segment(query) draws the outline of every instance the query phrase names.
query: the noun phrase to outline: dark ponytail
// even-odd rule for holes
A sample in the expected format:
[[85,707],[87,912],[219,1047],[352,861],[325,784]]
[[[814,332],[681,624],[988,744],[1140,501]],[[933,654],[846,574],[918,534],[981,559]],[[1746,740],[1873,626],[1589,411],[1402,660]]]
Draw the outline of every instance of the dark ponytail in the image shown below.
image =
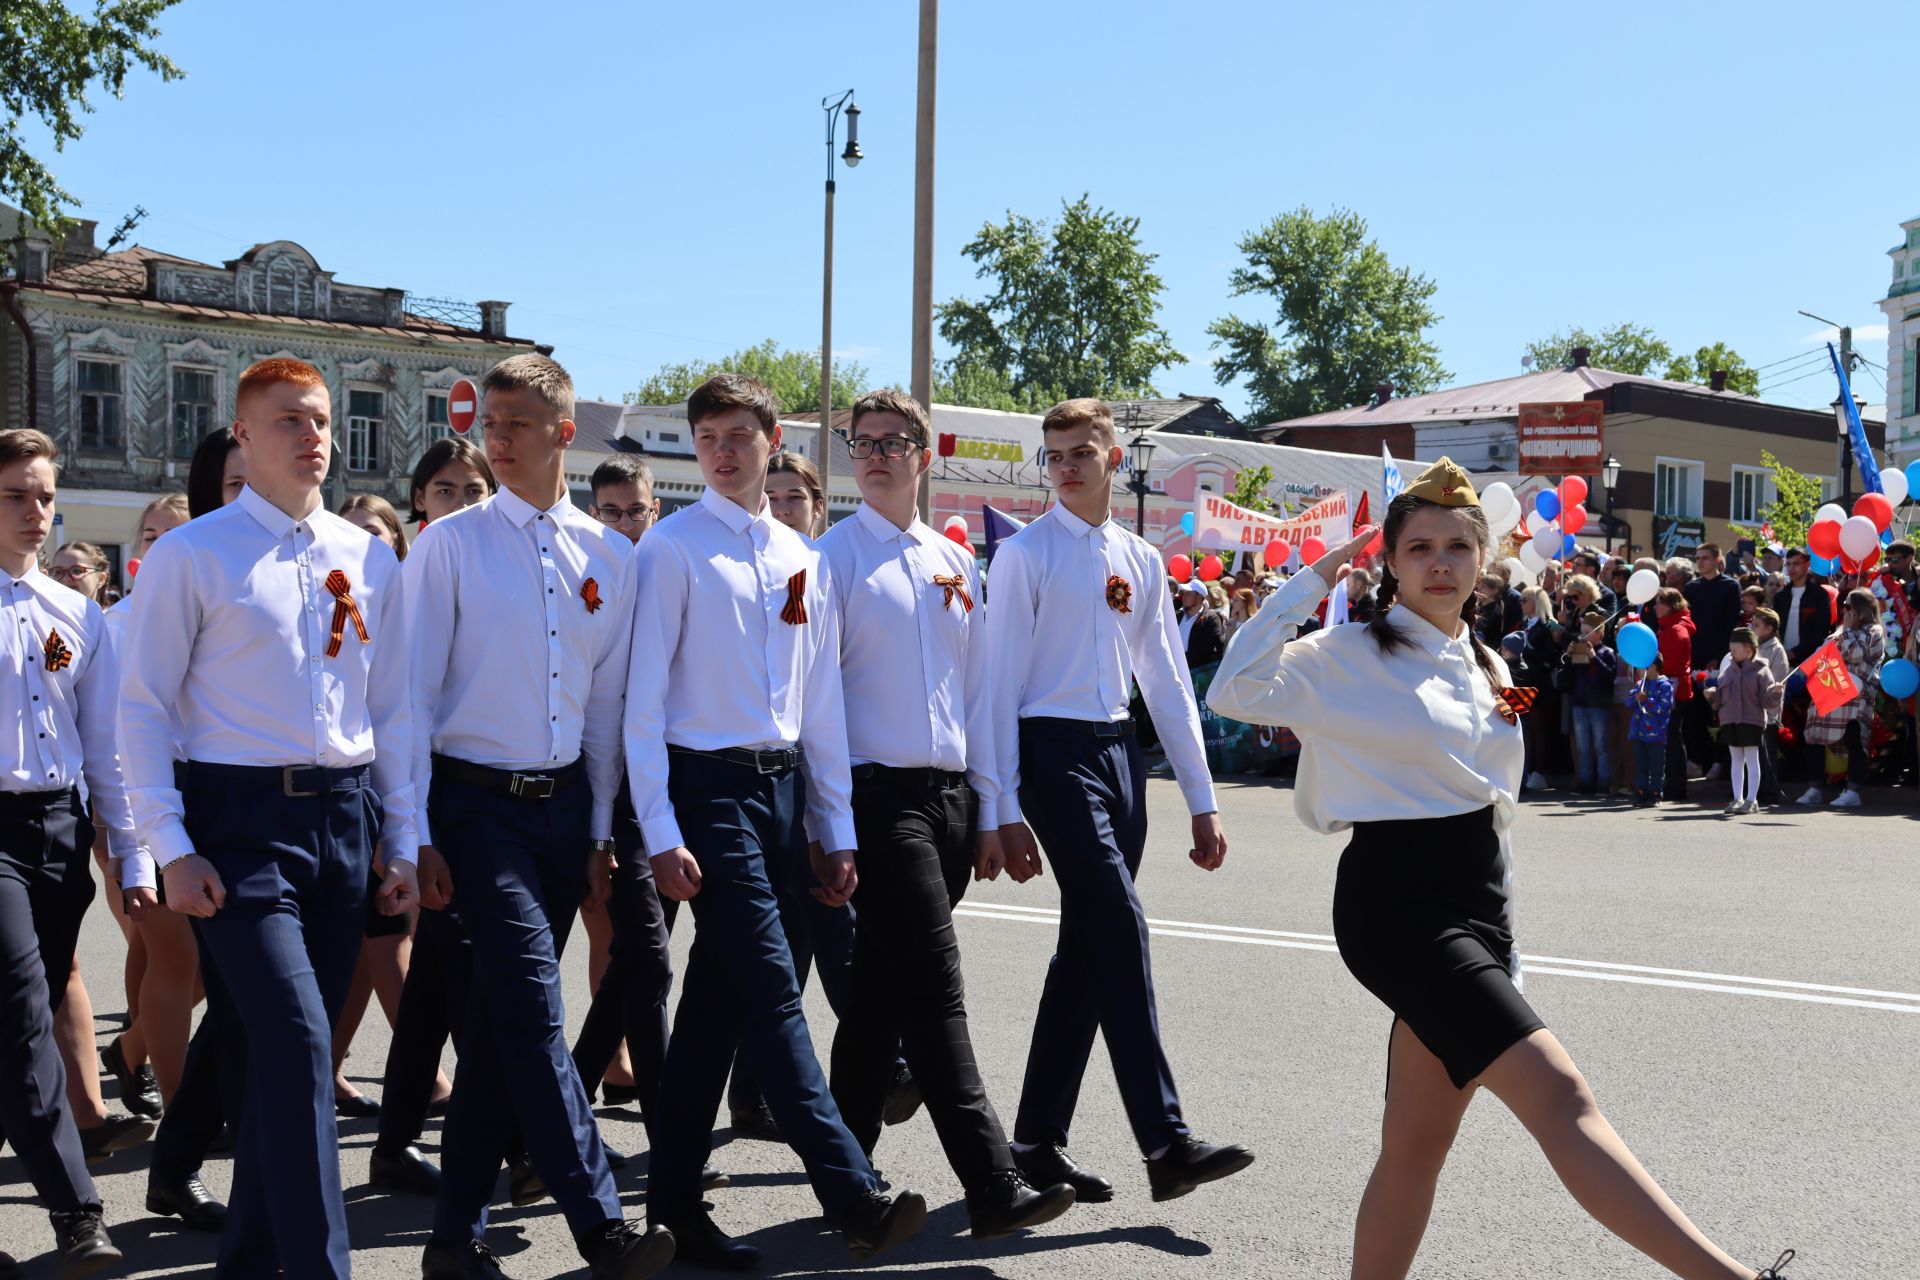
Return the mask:
[[[1397,594],[1397,579],[1383,554],[1380,584],[1376,590],[1377,612],[1366,627],[1384,653],[1390,654],[1413,644],[1410,637],[1386,618]],[[1491,688],[1497,692],[1505,685],[1495,665],[1493,652],[1481,641],[1473,625],[1477,601],[1470,590],[1461,612],[1476,659]],[[1434,505],[1410,492],[1397,497],[1388,505],[1382,532],[1383,548],[1389,550],[1397,544],[1399,534],[1407,519],[1421,507]],[[1485,515],[1478,506],[1455,508],[1468,514],[1483,553],[1492,540]]]

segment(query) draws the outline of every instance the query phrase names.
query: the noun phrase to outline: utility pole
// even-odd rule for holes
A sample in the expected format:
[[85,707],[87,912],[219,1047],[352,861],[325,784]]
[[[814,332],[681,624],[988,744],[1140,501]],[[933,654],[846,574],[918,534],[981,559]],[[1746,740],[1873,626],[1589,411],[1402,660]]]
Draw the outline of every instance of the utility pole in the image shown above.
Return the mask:
[[[1852,461],[1852,442],[1847,407],[1837,395],[1832,405],[1836,417],[1837,445],[1836,473],[1838,480],[1839,492],[1836,500],[1843,509],[1850,509]],[[1852,329],[1801,309],[1799,314],[1831,326],[1838,330],[1840,364],[1850,385],[1856,362],[1852,344]]]
[[[938,10],[938,0],[919,0],[918,81],[916,127],[915,200],[911,374],[911,392],[931,417],[933,402],[932,372],[934,167]],[[921,477],[918,502],[921,519],[930,521],[931,470]]]

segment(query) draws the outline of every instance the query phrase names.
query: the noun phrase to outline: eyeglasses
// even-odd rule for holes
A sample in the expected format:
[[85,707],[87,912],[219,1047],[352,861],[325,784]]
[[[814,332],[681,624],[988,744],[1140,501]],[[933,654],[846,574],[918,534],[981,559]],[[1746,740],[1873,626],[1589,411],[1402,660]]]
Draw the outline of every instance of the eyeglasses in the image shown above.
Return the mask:
[[594,512],[596,518],[609,525],[617,525],[623,522],[646,523],[654,517],[655,506],[642,504],[629,508],[596,505]]
[[877,450],[890,460],[899,460],[920,446],[911,438],[900,436],[887,436],[878,438],[858,438],[847,441],[847,450],[852,459],[870,459]]
[[92,573],[101,573],[106,571],[86,566],[69,566],[65,567],[54,567],[48,575],[56,579],[69,580],[77,580],[83,578]]

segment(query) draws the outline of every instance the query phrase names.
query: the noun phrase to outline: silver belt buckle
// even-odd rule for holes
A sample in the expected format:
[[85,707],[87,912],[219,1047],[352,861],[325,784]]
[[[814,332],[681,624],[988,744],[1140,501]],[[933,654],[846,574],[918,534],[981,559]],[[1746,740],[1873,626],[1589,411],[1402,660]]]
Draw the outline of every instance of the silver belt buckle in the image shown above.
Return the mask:
[[754,756],[757,773],[763,776],[771,776],[785,771],[790,767],[785,761],[785,753],[767,752],[759,752]]
[[546,799],[551,797],[555,788],[555,778],[545,775],[529,775],[516,773],[511,776],[508,793],[518,798]]
[[285,766],[282,771],[283,796],[290,798],[310,798],[319,795],[319,791],[299,790],[295,788],[295,774],[300,771],[315,767],[311,766]]

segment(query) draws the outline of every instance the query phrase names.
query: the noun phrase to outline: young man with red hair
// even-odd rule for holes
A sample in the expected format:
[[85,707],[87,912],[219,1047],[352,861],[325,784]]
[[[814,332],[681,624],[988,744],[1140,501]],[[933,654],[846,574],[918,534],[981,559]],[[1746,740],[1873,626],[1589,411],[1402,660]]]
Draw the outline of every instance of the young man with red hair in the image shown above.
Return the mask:
[[162,872],[168,908],[192,917],[210,968],[244,1034],[226,1037],[232,1079],[245,1079],[230,1205],[219,1258],[221,1274],[280,1273],[295,1280],[344,1280],[351,1268],[339,1169],[330,1044],[359,952],[370,864],[381,859],[380,911],[395,915],[415,905],[415,804],[399,564],[387,546],[324,509],[320,495],[332,450],[330,397],[319,371],[299,360],[273,359],[250,366],[237,382],[234,434],[246,458],[248,483],[234,502],[172,531],[145,560],[129,623],[120,737],[134,821]]

